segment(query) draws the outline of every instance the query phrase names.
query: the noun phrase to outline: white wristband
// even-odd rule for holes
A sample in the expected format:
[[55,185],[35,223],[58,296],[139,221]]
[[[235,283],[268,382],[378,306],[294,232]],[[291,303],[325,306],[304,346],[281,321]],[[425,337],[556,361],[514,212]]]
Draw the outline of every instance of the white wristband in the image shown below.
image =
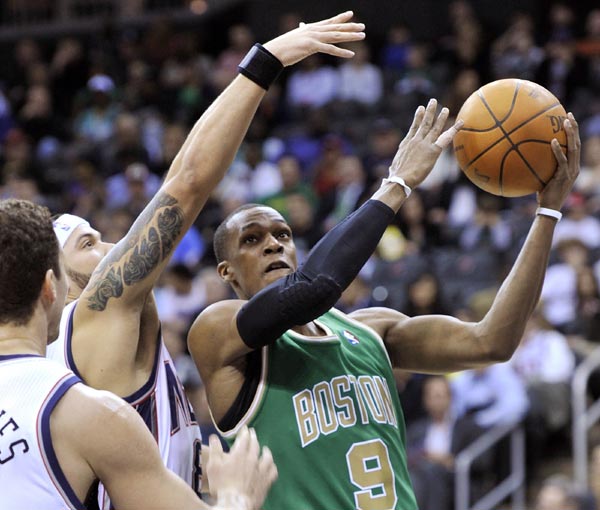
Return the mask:
[[401,185],[404,190],[407,199],[409,197],[412,191],[411,189],[406,183],[403,178],[402,178],[398,176],[391,176],[387,178],[384,178],[382,182],[385,183],[395,183]]
[[536,211],[536,215],[542,215],[551,217],[557,220],[557,222],[561,220],[562,216],[562,214],[560,211],[548,208],[542,207],[538,207]]

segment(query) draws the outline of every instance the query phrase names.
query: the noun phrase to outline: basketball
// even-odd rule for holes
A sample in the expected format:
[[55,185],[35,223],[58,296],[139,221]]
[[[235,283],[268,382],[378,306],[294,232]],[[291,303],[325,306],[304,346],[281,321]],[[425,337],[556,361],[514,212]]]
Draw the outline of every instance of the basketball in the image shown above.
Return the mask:
[[460,168],[472,182],[480,188],[493,194],[508,197],[524,196],[541,190],[553,175],[558,165],[551,147],[551,140],[556,137],[566,154],[567,140],[563,125],[566,115],[565,110],[556,97],[545,88],[533,82],[519,79],[502,79],[485,85],[472,94],[464,103],[457,118],[464,120],[464,125],[454,138],[454,151]]

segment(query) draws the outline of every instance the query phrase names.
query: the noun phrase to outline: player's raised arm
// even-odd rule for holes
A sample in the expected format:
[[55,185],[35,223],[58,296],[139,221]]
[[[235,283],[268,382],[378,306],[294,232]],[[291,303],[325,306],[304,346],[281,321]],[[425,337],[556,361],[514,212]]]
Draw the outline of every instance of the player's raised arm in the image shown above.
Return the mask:
[[350,22],[353,13],[347,12],[327,20],[303,25],[261,46],[255,46],[240,65],[241,72],[197,122],[174,160],[163,185],[133,225],[124,239],[115,246],[95,271],[81,298],[83,307],[94,312],[101,312],[113,306],[140,306],[139,298],[149,292],[174,249],[198,214],[211,192],[232,162],[265,91],[283,67],[291,65],[314,53],[322,52],[341,57],[351,57],[353,52],[335,46],[340,43],[364,39],[364,25]]
[[[224,301],[211,306],[198,317],[188,334],[188,345],[204,377],[251,351],[270,343],[291,327],[308,323],[318,317],[334,305],[341,293],[351,282],[374,250],[390,221],[415,186],[425,179],[445,146],[451,142],[460,125],[455,125],[442,133],[448,117],[448,111],[445,107],[437,115],[437,101],[432,99],[426,108],[418,107],[413,123],[401,144],[390,168],[389,175],[369,201],[326,234],[310,252],[304,264],[294,272],[261,289],[249,290],[236,282],[235,251],[246,251],[244,239],[237,240],[230,233],[231,259],[220,261],[218,269],[222,277],[232,284],[238,296],[249,301]],[[266,238],[264,244],[256,247],[258,258],[280,251],[283,256],[294,248],[289,243],[291,233],[288,226],[279,243],[271,237]],[[234,230],[235,218],[225,221],[222,228],[227,231]]]
[[490,363],[509,359],[519,344],[526,324],[538,301],[546,270],[555,226],[560,215],[559,211],[571,189],[579,172],[581,147],[577,122],[571,113],[564,124],[568,143],[568,156],[564,155],[557,140],[553,140],[552,149],[558,162],[558,168],[554,176],[538,195],[539,208],[528,236],[514,265],[501,287],[490,309],[479,323],[465,323],[453,318],[433,315],[409,318],[396,311],[379,308],[365,309],[352,314],[355,318],[369,325],[381,334],[391,353],[393,364],[406,370],[442,373],[486,365]]

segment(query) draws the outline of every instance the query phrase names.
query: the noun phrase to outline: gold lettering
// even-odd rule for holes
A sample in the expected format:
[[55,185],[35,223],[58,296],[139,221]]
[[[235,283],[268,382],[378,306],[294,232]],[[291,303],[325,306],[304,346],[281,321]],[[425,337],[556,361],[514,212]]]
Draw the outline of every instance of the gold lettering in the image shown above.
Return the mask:
[[358,405],[359,410],[362,424],[367,424],[369,422],[365,404],[361,396],[361,393],[359,385],[355,376],[349,376],[350,381],[354,386],[355,394]]
[[333,404],[333,399],[330,386],[326,381],[323,381],[314,386],[313,391],[315,398],[315,402],[320,428],[323,434],[329,434],[336,431],[339,426]]
[[313,399],[313,396],[310,390],[306,389],[293,396],[293,400],[295,411],[302,447],[306,446],[318,438],[319,432]]
[[343,427],[349,427],[356,424],[356,414],[353,401],[351,397],[347,395],[342,395],[342,391],[346,393],[350,391],[350,383],[347,376],[338,376],[331,380],[332,391],[334,403],[339,410],[337,413],[339,423]]
[[376,392],[375,385],[371,377],[367,376],[360,376],[358,379],[361,389],[371,415],[376,422],[381,423],[386,423],[386,418],[383,409],[380,405],[380,403],[376,397]]
[[384,410],[386,415],[387,423],[396,426],[397,424],[397,419],[390,391],[386,380],[379,376],[375,376],[374,378],[378,391],[378,397],[380,398],[382,406]]

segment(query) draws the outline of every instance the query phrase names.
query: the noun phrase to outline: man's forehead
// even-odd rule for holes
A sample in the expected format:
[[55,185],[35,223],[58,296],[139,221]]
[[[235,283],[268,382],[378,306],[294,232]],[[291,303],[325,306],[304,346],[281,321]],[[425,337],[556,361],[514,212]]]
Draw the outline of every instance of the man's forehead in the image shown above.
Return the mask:
[[274,222],[287,223],[281,214],[276,210],[266,206],[262,207],[256,207],[240,211],[233,216],[229,221],[228,228],[235,230],[243,230],[255,224]]
[[98,232],[88,224],[82,224],[77,227],[72,233],[67,240],[64,247],[66,249],[75,248],[77,244],[82,237],[90,235],[98,234]]

